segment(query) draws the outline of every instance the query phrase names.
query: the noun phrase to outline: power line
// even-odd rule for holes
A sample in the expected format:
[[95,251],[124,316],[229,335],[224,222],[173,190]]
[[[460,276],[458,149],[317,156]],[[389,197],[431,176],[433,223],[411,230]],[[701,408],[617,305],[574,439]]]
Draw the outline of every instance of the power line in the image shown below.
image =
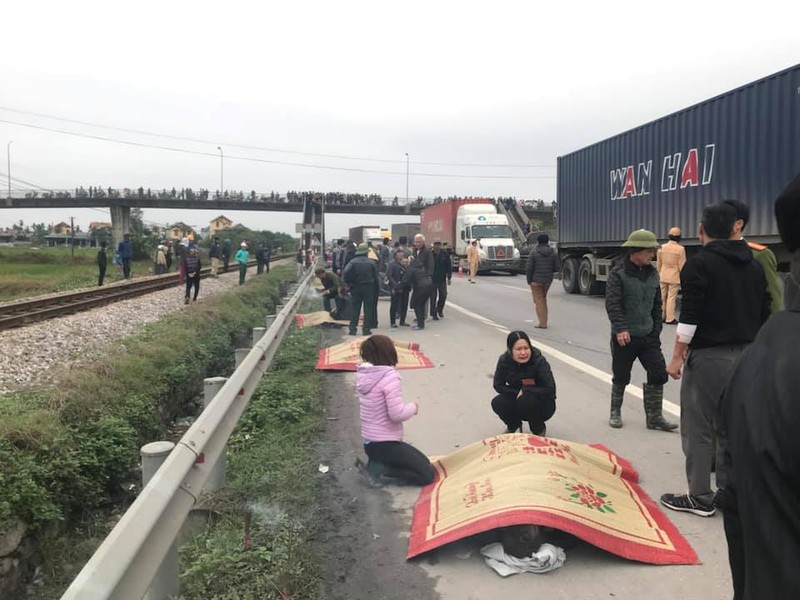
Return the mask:
[[[0,123],[20,126],[78,137],[144,148],[149,148],[200,156],[219,158],[218,154],[207,152],[117,139],[85,133],[81,133],[4,119],[0,119]],[[348,167],[340,167],[264,159],[231,155],[226,155],[225,159],[268,164],[328,170],[406,176],[406,171],[386,171]],[[502,175],[464,175],[440,173],[412,173],[416,177],[427,177],[477,179],[554,179],[556,176],[524,176]]]
[[[364,161],[397,164],[406,164],[403,160],[360,157],[332,154],[305,152],[226,142],[221,142],[207,139],[178,136],[96,123],[8,107],[0,106],[0,110],[10,112],[97,128],[175,140],[214,145],[223,145],[229,147],[313,157]],[[501,164],[445,162],[411,161],[415,164],[437,166],[476,167],[495,168],[555,168],[553,164]]]

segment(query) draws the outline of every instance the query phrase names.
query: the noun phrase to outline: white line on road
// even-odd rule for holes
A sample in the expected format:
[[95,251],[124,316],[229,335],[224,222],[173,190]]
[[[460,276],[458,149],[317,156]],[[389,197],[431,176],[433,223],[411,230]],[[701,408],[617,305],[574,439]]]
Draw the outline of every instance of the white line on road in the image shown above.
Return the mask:
[[[536,345],[543,353],[585,373],[592,376],[601,381],[610,385],[612,384],[612,376],[605,372],[558,350],[542,343],[537,340]],[[453,303],[448,301],[447,306],[456,310],[467,316],[508,335],[510,330],[499,324],[489,319]],[[676,417],[680,417],[680,406],[666,399],[663,402],[663,409]],[[625,391],[640,399],[643,399],[643,391],[641,387],[630,384]]]

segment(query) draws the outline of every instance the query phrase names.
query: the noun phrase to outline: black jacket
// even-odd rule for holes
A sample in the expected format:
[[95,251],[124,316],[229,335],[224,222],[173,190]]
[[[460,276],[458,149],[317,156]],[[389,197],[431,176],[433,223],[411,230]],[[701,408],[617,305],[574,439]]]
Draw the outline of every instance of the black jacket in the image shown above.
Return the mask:
[[365,255],[359,255],[349,261],[343,272],[342,277],[346,284],[351,287],[358,285],[368,284],[378,286],[378,271],[376,263]]
[[[524,391],[532,393],[544,400],[554,400],[556,396],[556,384],[549,364],[538,349],[532,347],[531,356],[528,362],[522,365],[514,361],[510,353],[506,352],[500,355],[494,374],[493,387],[500,394],[511,394],[516,395],[524,387]],[[534,386],[523,385],[522,379],[534,379]]]
[[441,283],[452,279],[452,265],[450,256],[445,250],[440,250],[438,253],[434,252],[431,253],[433,258],[433,268],[432,279],[433,283]]
[[402,289],[402,284],[403,276],[406,270],[406,269],[398,260],[391,260],[387,267],[387,275],[389,282],[389,288],[393,291]]
[[422,250],[418,251],[415,250],[414,255],[415,260],[420,261],[424,267],[426,273],[429,278],[433,276],[434,266],[433,254],[431,250],[426,246]]
[[770,316],[770,298],[767,288],[767,281],[762,266],[753,258],[752,251],[744,240],[716,240],[706,244],[700,252],[688,260],[681,273],[682,299],[680,317],[681,323],[698,325],[690,347],[694,349],[722,345],[751,343],[756,336],[761,326]]
[[215,243],[212,243],[209,249],[209,258],[220,258],[220,252],[221,252],[219,243],[213,242]]
[[534,282],[539,283],[551,283],[554,277],[554,273],[560,270],[560,262],[557,254],[549,244],[539,244],[531,251],[527,263],[526,268],[527,284]]
[[405,289],[410,289],[417,292],[423,291],[432,288],[432,282],[430,277],[426,271],[423,262],[418,258],[413,260],[406,270],[403,276],[403,285]]
[[611,323],[612,336],[627,331],[633,337],[659,336],[662,329],[662,301],[658,273],[651,263],[643,267],[635,266],[626,255],[622,260],[614,266],[609,274],[606,287],[605,303],[607,314]]

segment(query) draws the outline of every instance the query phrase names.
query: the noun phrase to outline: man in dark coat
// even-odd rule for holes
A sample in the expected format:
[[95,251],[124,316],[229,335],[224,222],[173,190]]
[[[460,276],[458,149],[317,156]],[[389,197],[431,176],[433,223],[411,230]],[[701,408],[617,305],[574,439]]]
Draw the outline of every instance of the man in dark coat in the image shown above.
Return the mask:
[[433,274],[434,263],[431,250],[426,245],[426,240],[423,234],[417,234],[414,238],[414,259],[419,260],[423,266],[425,272],[430,279]]
[[256,252],[257,270],[257,274],[262,274],[264,270],[265,262],[265,245],[262,241],[258,246]]
[[124,233],[124,239],[118,244],[118,251],[122,260],[123,274],[125,279],[130,279],[131,275],[131,264],[133,256],[133,246],[130,233]]
[[415,330],[424,330],[425,326],[425,318],[427,311],[427,305],[430,295],[432,287],[432,281],[425,268],[424,262],[418,254],[409,265],[403,277],[403,285],[412,289],[411,302],[411,307],[414,311],[416,316],[416,324],[411,328]]
[[642,229],[631,233],[624,245],[628,253],[611,271],[608,278],[606,292],[606,309],[611,324],[612,378],[611,404],[609,426],[613,428],[622,428],[621,411],[625,388],[630,382],[633,363],[637,358],[647,372],[647,382],[643,387],[647,428],[668,431],[676,429],[677,424],[666,421],[662,415],[663,387],[668,380],[665,360],[661,350],[660,334],[662,329],[660,285],[658,275],[651,262],[660,245],[652,232]]
[[215,236],[209,249],[209,256],[211,263],[211,277],[218,277],[219,266],[221,254],[221,247],[219,242],[219,238]]
[[[796,425],[800,422],[800,404],[797,391],[800,387],[800,299],[796,295],[785,311],[774,314],[761,329],[753,342],[743,353],[734,370],[721,405],[721,419],[727,434],[728,483],[717,495],[717,503],[723,512],[734,590],[734,600],[795,600],[800,592],[800,443]],[[800,288],[800,175],[779,196],[774,206],[780,237],[792,256],[787,287]]]
[[378,287],[378,273],[376,261],[371,260],[368,256],[368,244],[362,243],[357,247],[354,258],[347,263],[343,273],[343,280],[350,289],[352,300],[352,311],[349,328],[349,335],[356,335],[359,318],[363,304],[364,318],[362,329],[362,335],[371,335],[371,325],[376,321],[374,296]]
[[387,273],[388,283],[391,295],[390,304],[390,328],[396,328],[399,319],[399,326],[409,326],[406,322],[406,318],[409,301],[409,294],[408,290],[403,283],[403,278],[406,268],[404,254],[402,250],[399,249],[393,253],[393,257],[387,268]]
[[341,280],[337,275],[322,268],[316,268],[315,274],[322,284],[324,289],[321,293],[323,300],[324,310],[331,313],[332,308],[331,301],[335,302],[336,307],[335,316],[339,319],[338,312],[340,307],[339,290],[341,286]]
[[667,368],[670,377],[682,380],[680,393],[682,446],[688,485],[688,494],[663,493],[660,500],[667,508],[704,517],[713,516],[716,510],[714,503],[715,493],[711,486],[712,432],[716,435],[716,485],[718,489],[726,487],[727,471],[724,454],[727,447],[726,433],[720,422],[720,402],[737,362],[745,348],[751,343],[770,314],[770,300],[765,273],[745,241],[732,238],[737,214],[731,206],[721,203],[704,207],[699,235],[704,248],[688,260],[681,272],[682,303],[672,358]]
[[223,272],[227,273],[229,269],[229,265],[232,252],[231,239],[225,239],[222,247],[221,254],[223,262]]
[[548,325],[548,314],[547,295],[554,277],[554,273],[560,270],[560,262],[557,254],[549,244],[549,235],[540,233],[537,238],[537,245],[531,250],[526,267],[527,282],[530,287],[538,322],[537,328],[546,329]]
[[432,278],[432,288],[430,298],[430,315],[433,320],[438,320],[442,317],[448,293],[448,287],[451,283],[452,273],[452,267],[450,257],[442,248],[441,240],[434,240],[432,254],[434,264]]
[[101,241],[97,256],[97,261],[99,273],[98,282],[98,286],[102,286],[104,281],[105,276],[107,267],[107,262],[106,247],[107,245],[105,241]]

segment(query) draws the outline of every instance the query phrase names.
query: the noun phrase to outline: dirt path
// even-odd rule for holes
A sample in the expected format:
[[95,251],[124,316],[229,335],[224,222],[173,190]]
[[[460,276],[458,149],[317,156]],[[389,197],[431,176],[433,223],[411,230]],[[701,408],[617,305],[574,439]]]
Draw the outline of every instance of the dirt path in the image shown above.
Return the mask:
[[392,497],[387,491],[368,487],[353,465],[361,450],[358,404],[350,373],[325,373],[324,393],[327,409],[327,420],[317,448],[320,463],[330,466],[323,484],[318,517],[320,521],[317,554],[327,559],[324,565],[324,587],[326,600],[406,600],[410,598],[424,600],[440,598],[434,590],[436,582],[415,562],[407,562],[405,558],[409,525],[405,516],[396,512],[392,504]]

